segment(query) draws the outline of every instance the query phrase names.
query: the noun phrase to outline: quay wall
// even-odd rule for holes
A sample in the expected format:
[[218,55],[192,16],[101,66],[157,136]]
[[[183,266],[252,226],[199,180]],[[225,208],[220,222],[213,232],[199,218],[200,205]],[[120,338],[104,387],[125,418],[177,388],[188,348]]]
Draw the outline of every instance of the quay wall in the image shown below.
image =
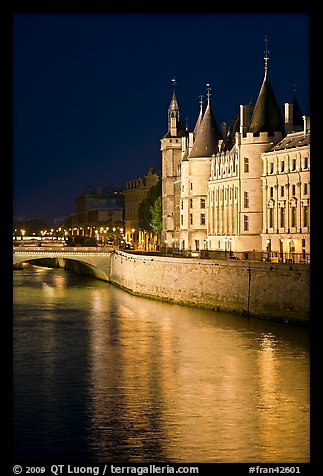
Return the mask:
[[173,258],[150,256],[143,256],[119,252],[111,254],[110,282],[134,294],[180,304],[254,316],[298,322],[309,322],[310,302],[310,270],[309,265],[297,264],[221,260],[215,261],[192,258]]
[[305,323],[309,321],[310,309],[310,266],[306,264],[295,264],[248,261],[213,260],[194,258],[182,258],[140,255],[114,251],[106,254],[94,253],[35,253],[32,258],[28,253],[14,253],[14,267],[25,261],[45,266],[58,266],[110,282],[136,295],[185,305],[260,317]]

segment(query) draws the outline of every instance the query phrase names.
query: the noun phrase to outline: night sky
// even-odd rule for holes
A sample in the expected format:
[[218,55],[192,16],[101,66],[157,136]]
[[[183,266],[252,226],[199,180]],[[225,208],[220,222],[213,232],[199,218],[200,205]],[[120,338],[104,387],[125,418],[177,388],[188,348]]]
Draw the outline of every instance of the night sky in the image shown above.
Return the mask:
[[86,186],[109,185],[123,189],[127,180],[144,176],[150,167],[161,169],[160,140],[167,130],[167,111],[173,91],[172,78],[176,77],[176,92],[182,119],[187,118],[189,129],[193,128],[199,112],[199,96],[203,94],[206,105],[206,82],[212,86],[211,105],[218,124],[224,121],[229,122],[239,113],[239,105],[255,102],[263,79],[264,65],[265,36],[268,35],[269,63],[269,77],[283,114],[284,102],[292,102],[294,85],[302,114],[309,114],[310,17],[305,13],[140,13],[88,13],[54,14],[16,13],[13,18],[13,211],[15,217],[41,217],[51,220],[55,217],[65,217],[74,211],[74,200]]

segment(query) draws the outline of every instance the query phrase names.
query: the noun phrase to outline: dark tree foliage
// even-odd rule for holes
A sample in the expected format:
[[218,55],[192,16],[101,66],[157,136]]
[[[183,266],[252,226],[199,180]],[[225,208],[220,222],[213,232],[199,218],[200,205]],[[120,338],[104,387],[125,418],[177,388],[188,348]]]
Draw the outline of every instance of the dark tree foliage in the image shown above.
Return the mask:
[[159,196],[152,207],[150,208],[152,216],[152,220],[150,224],[154,234],[157,236],[160,236],[162,231],[162,200],[161,196]]
[[[149,232],[155,233],[154,229],[152,228],[151,224],[153,220],[152,208],[154,208],[156,200],[161,196],[161,180],[159,180],[156,185],[150,188],[145,199],[141,202],[138,208],[138,213],[139,225],[140,229],[145,230]],[[154,218],[155,223],[156,218]]]

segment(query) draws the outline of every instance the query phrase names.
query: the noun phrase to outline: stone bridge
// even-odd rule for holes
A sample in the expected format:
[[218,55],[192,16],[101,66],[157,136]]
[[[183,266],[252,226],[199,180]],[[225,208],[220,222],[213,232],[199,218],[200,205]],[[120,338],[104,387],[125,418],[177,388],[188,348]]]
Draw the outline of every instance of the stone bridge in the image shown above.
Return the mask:
[[85,248],[87,249],[67,248],[57,249],[25,248],[21,247],[13,250],[13,266],[17,267],[27,262],[37,265],[37,260],[41,266],[58,267],[72,270],[82,274],[86,274],[105,281],[109,281],[110,273],[112,250],[107,251],[99,249],[100,250]]

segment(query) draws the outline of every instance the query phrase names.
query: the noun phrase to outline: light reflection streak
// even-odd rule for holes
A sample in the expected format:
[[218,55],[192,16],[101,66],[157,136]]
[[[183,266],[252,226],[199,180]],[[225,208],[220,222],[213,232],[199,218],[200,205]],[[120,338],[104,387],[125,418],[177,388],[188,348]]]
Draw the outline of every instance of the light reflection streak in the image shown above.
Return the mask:
[[[272,326],[276,332],[267,332],[260,329],[271,326],[264,323],[251,324],[239,318],[137,298],[104,283],[69,287],[67,278],[62,278],[64,271],[47,271],[39,274],[39,283],[46,279],[48,285],[30,291],[34,297],[40,294],[44,311],[39,317],[53,319],[46,329],[47,339],[43,341],[40,352],[46,354],[47,376],[53,384],[46,389],[46,399],[58,388],[59,363],[67,351],[66,364],[78,370],[77,355],[83,355],[88,367],[78,369],[88,383],[87,393],[90,401],[88,430],[90,447],[98,460],[120,460],[123,454],[135,462],[163,460],[189,462],[298,461],[307,461],[309,457],[309,384],[308,351],[299,356],[299,347],[287,339],[278,341],[279,327]],[[84,348],[78,348],[78,320],[83,323],[81,341]],[[62,354],[62,341],[74,343]],[[46,415],[51,415],[52,408],[48,407]],[[65,323],[65,332],[60,323]],[[78,381],[77,372],[74,381]]]

